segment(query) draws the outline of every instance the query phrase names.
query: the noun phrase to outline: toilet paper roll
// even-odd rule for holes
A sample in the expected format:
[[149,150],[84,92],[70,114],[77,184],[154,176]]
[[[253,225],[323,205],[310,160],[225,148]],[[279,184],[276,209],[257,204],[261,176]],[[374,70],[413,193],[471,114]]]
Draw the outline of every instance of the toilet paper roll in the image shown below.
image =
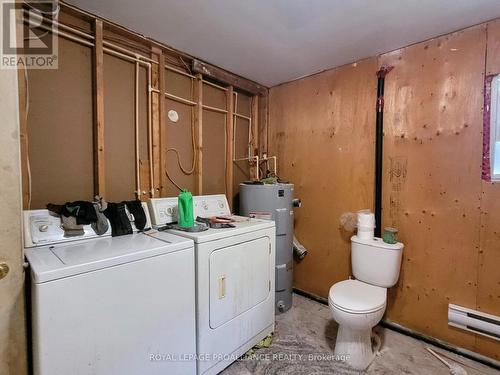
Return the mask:
[[357,237],[360,239],[365,240],[370,240],[374,238],[374,229],[371,227],[358,227],[357,233]]
[[371,228],[375,228],[375,217],[373,213],[365,210],[364,210],[357,212],[357,224],[358,228],[360,227]]

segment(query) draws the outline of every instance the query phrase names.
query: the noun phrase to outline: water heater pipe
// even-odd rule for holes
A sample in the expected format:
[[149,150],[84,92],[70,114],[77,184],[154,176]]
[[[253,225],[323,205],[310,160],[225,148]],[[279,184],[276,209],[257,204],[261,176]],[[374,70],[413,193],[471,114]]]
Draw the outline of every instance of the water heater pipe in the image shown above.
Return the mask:
[[393,68],[392,66],[386,67],[383,66],[377,73],[378,82],[377,83],[377,93],[376,116],[376,131],[375,154],[375,215],[376,227],[374,233],[375,237],[381,237],[382,189],[382,178],[383,170],[382,166],[383,162],[383,120],[384,98],[385,77]]

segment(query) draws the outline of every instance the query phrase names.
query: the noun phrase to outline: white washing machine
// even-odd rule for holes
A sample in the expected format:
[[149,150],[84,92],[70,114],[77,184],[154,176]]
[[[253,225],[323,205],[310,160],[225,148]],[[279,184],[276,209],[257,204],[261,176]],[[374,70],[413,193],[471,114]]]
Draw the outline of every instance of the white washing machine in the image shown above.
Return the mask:
[[[225,195],[193,196],[195,217],[231,216],[234,220],[234,228],[212,229],[195,233],[176,230],[161,231],[151,236],[161,239],[166,238],[171,233],[194,240],[195,246],[196,274],[196,296],[197,346],[198,374],[217,374],[274,330],[274,308],[275,226],[273,221],[246,218],[231,215]],[[177,198],[160,198],[149,201],[151,219],[154,227],[160,228],[177,220]]]
[[110,237],[110,232],[98,237],[89,226],[85,226],[85,233],[82,237],[65,238],[59,217],[51,215],[47,210],[24,211],[25,253],[31,269],[31,291],[34,375],[76,374],[83,375],[196,374],[196,361],[192,359],[196,352],[195,319],[194,250],[192,240],[170,234],[164,234],[164,242],[140,233],[117,237]]

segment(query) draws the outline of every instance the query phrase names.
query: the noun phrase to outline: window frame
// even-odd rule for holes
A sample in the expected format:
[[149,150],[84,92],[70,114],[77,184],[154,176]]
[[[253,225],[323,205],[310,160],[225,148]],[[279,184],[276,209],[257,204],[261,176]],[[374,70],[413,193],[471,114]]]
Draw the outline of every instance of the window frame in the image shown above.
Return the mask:
[[500,147],[500,96],[500,74],[497,74],[492,77],[490,90],[489,117],[489,160],[490,176],[491,182],[500,182],[500,170],[495,175],[495,164],[500,164],[500,149],[496,151],[496,148]]

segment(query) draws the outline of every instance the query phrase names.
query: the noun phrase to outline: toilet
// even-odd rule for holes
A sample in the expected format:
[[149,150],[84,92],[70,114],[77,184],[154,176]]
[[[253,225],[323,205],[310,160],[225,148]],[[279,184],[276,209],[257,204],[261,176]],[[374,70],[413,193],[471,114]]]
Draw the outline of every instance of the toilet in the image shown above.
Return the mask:
[[404,247],[403,243],[388,244],[375,237],[364,239],[354,235],[351,239],[351,256],[352,272],[355,278],[338,282],[331,287],[329,293],[329,304],[334,319],[339,325],[334,354],[346,358],[346,363],[357,370],[365,370],[373,359],[375,354],[372,348],[371,337],[372,329],[382,318],[386,308],[387,294],[387,289],[395,285],[399,277],[402,253]]

